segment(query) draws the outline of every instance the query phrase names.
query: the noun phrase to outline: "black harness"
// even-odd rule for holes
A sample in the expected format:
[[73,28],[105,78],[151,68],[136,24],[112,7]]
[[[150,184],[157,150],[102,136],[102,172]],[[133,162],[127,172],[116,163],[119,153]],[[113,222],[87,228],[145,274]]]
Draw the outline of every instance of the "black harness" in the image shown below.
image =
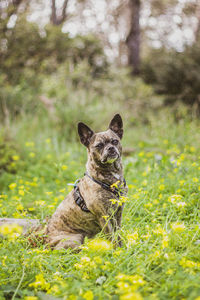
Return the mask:
[[[76,204],[85,212],[90,212],[86,205],[85,201],[80,192],[80,190],[78,186],[78,184],[80,180],[77,180],[74,184],[74,199]],[[118,188],[114,186],[112,188],[110,185],[103,182],[97,180],[92,177],[86,172],[84,175],[87,176],[93,181],[99,185],[104,189],[108,191],[113,193],[117,198],[118,200],[120,196],[124,195],[124,192],[122,191]],[[126,186],[126,182],[124,178],[123,181],[124,187]]]

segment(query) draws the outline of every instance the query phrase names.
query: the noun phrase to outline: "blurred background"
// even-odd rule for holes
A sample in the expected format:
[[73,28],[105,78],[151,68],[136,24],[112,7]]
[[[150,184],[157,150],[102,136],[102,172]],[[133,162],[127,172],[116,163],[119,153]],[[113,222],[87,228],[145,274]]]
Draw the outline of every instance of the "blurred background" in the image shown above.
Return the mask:
[[1,168],[5,168],[8,159],[14,164],[12,157],[8,155],[8,148],[18,148],[27,141],[39,141],[46,138],[53,138],[59,145],[64,141],[68,143],[77,142],[76,123],[81,120],[96,129],[103,129],[115,112],[120,112],[125,120],[127,132],[124,145],[131,146],[138,140],[149,138],[150,130],[166,125],[166,133],[175,124],[198,124],[200,109],[200,1],[190,0],[152,0],[148,1],[138,0],[45,0],[0,0],[0,134]]

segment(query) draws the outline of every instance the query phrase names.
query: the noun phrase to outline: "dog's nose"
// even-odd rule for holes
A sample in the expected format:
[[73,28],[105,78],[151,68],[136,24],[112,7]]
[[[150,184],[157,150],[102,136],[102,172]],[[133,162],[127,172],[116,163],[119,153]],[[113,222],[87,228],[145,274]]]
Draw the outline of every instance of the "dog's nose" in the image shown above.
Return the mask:
[[108,151],[112,153],[115,152],[115,148],[112,146],[108,148]]

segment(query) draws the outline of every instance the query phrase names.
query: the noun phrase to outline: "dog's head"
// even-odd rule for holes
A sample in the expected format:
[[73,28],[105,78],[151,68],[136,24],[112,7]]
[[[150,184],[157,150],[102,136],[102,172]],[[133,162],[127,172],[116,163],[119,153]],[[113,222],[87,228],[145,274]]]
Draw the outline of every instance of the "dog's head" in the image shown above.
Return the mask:
[[122,147],[121,146],[120,141],[123,135],[123,123],[120,115],[116,114],[110,122],[108,130],[103,132],[95,133],[86,125],[83,123],[78,123],[78,132],[80,137],[81,143],[87,147],[89,154],[94,161],[99,165],[104,166],[108,166],[118,160],[121,156]]

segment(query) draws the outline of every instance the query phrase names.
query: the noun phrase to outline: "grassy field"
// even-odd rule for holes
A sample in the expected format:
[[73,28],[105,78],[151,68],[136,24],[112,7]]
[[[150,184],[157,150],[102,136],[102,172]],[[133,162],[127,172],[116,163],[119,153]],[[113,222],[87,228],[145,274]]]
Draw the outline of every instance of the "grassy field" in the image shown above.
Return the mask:
[[[131,154],[123,158],[125,176],[129,189],[123,216],[122,228],[119,233],[123,241],[123,247],[115,249],[101,234],[92,240],[86,240],[80,253],[74,253],[69,250],[51,250],[40,244],[35,248],[31,248],[26,238],[20,235],[20,228],[0,227],[0,299],[53,300],[60,299],[117,299],[125,300],[158,299],[200,299],[200,187],[200,123],[196,121],[180,121],[175,123],[169,113],[161,118],[155,118],[145,125],[129,126],[128,120],[124,120],[125,134],[122,146],[135,148]],[[0,176],[0,217],[29,218],[43,219],[53,213],[58,205],[72,188],[68,183],[72,183],[84,174],[86,158],[86,149],[77,141],[75,123],[71,132],[75,137],[75,142],[70,142],[63,136],[42,124],[40,129],[34,130],[34,122],[25,123],[11,124],[9,142],[1,162],[2,170]],[[2,136],[9,134],[2,128]]]

